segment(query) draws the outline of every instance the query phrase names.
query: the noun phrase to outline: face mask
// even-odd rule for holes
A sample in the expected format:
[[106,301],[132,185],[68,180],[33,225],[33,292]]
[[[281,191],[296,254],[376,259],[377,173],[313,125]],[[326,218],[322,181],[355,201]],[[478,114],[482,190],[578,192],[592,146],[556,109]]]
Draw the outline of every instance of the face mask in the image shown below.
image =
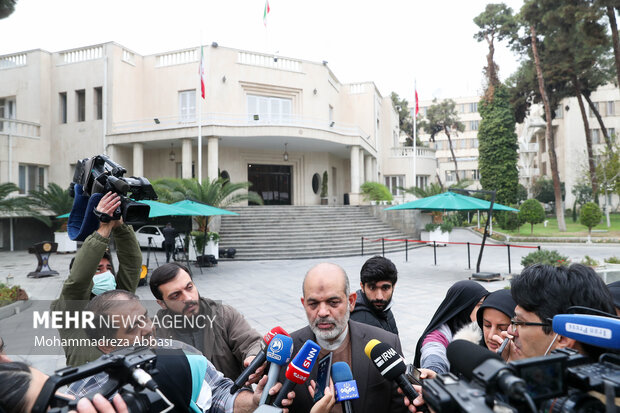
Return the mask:
[[98,295],[108,291],[116,289],[116,281],[114,276],[109,270],[102,273],[94,276],[93,279],[94,287],[93,285],[92,292],[93,294]]

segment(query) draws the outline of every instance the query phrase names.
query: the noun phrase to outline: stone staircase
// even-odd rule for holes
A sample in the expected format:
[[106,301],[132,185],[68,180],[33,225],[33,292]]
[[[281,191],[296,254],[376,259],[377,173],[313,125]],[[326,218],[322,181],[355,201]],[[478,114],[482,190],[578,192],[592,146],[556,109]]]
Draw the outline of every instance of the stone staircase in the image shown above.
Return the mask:
[[[361,251],[361,236],[374,240],[380,238],[403,239],[405,236],[373,216],[367,207],[361,206],[246,206],[226,208],[240,214],[239,216],[222,216],[220,232],[221,238],[219,247],[235,247],[237,251],[235,259],[242,260],[260,260],[318,258],[359,255]],[[382,249],[381,242],[372,242],[364,239],[364,255],[381,254]],[[385,252],[403,251],[405,247],[403,242],[385,242]]]

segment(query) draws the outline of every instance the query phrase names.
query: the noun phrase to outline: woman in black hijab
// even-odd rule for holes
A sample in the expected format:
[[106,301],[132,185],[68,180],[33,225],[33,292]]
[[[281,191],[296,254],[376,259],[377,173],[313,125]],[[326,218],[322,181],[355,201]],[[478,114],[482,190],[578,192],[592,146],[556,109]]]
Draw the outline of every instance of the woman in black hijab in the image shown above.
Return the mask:
[[476,320],[475,310],[482,304],[482,300],[489,294],[486,289],[474,281],[464,280],[456,283],[447,291],[446,296],[438,308],[431,321],[417,343],[414,364],[415,366],[432,370],[438,373],[445,373],[449,371],[449,364],[446,354],[447,347],[452,340],[453,335],[462,327]]
[[514,317],[514,312],[516,304],[512,297],[511,293],[509,289],[503,289],[491,293],[485,299],[483,303],[478,310],[477,315],[477,323],[482,331],[483,337],[481,344],[490,350],[495,352],[499,348],[500,344],[492,340],[493,335],[500,335],[501,331],[506,331],[510,324],[510,320]]

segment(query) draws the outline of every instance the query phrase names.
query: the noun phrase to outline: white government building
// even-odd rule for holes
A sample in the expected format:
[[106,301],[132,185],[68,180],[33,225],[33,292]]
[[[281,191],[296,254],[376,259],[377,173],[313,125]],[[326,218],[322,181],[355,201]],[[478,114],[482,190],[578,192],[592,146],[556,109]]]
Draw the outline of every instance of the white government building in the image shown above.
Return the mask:
[[[373,82],[342,84],[324,61],[320,63],[222,47],[214,43],[203,48],[205,57],[206,99],[201,98],[199,75],[201,47],[142,56],[114,42],[57,52],[33,50],[0,56],[0,182],[15,182],[23,194],[52,182],[65,186],[71,181],[77,160],[105,153],[128,170],[127,176],[144,176],[151,180],[166,177],[213,179],[220,173],[234,182],[251,181],[252,189],[262,196],[266,204],[320,205],[319,189],[324,170],[328,173],[328,201],[330,205],[364,204],[359,187],[365,180],[385,183],[400,202],[408,200],[396,187],[425,186],[439,178],[447,186],[457,181],[446,137],[439,133],[432,147],[403,147],[397,114],[388,95],[382,95]],[[578,172],[577,163],[584,157],[585,143],[577,103],[568,98],[555,122],[561,175],[567,186],[567,205]],[[454,98],[467,130],[453,137],[460,176],[479,184],[477,131],[480,119],[477,109],[478,97]],[[520,144],[520,180],[528,187],[533,177],[550,174],[538,119],[534,116],[518,129]],[[609,87],[592,94],[602,107],[608,129],[619,128],[616,112],[618,89]],[[14,218],[0,216],[0,249],[6,249]],[[35,231],[20,231],[23,238],[18,248],[28,247],[37,236]],[[36,227],[22,218],[21,228]],[[430,102],[419,102],[422,114]],[[598,128],[592,117],[591,128]]]

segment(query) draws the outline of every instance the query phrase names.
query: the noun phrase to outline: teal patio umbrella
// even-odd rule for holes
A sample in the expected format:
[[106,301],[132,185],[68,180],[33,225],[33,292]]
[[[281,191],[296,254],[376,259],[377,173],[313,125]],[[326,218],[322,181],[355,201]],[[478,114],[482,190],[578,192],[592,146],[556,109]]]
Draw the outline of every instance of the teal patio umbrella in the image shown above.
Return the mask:
[[193,213],[191,215],[200,216],[227,215],[239,215],[238,213],[218,208],[204,204],[189,200],[184,200],[171,204],[171,205],[180,210],[182,210]]
[[60,215],[55,218],[59,219],[64,218],[68,218],[70,215],[70,213],[65,213],[67,214]]
[[192,214],[184,209],[176,207],[173,205],[160,202],[152,200],[143,200],[138,202],[149,205],[150,209],[149,214],[149,218],[153,218],[165,216],[188,216]]
[[[403,204],[392,206],[384,210],[397,210],[414,209],[430,211],[465,211],[488,210],[490,206],[490,202],[485,200],[448,191],[440,194],[420,199]],[[493,210],[517,211],[519,210],[500,204],[494,203]]]

